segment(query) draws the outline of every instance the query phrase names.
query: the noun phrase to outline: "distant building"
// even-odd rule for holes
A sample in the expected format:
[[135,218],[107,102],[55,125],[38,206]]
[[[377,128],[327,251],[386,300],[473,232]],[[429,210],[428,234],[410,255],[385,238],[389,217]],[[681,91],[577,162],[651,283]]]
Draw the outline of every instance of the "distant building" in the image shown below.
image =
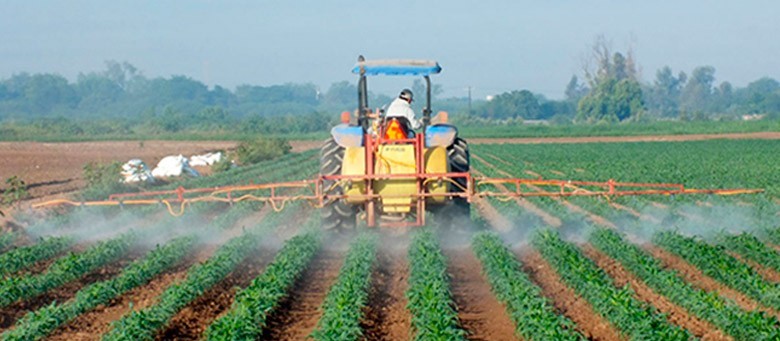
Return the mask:
[[747,115],[742,115],[742,120],[745,121],[751,121],[764,119],[766,116],[766,114],[745,114]]

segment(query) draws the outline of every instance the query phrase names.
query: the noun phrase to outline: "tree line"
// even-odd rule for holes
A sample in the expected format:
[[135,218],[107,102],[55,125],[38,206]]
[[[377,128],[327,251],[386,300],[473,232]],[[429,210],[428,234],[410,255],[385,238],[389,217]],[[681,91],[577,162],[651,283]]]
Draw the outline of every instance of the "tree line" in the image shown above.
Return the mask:
[[630,121],[675,120],[687,121],[702,120],[776,119],[780,117],[780,82],[770,77],[764,77],[750,83],[746,87],[736,88],[728,81],[716,83],[716,69],[711,66],[700,66],[693,69],[690,74],[680,71],[675,73],[668,65],[655,72],[655,79],[650,83],[640,80],[632,53],[612,52],[602,40],[594,44],[594,67],[585,67],[583,82],[574,74],[565,88],[565,99],[559,101],[546,99],[527,90],[507,92],[496,96],[491,100],[480,104],[472,113],[471,117],[501,120],[550,120],[556,123],[610,123]]

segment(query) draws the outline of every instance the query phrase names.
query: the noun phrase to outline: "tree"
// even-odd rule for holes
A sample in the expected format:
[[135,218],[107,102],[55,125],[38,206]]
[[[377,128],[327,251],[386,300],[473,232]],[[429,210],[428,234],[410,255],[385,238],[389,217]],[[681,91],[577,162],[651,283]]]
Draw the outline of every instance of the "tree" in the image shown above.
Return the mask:
[[672,70],[669,66],[665,66],[656,72],[656,79],[653,85],[650,89],[648,105],[649,109],[656,113],[659,117],[679,117],[679,105],[681,90],[687,80],[687,75],[682,71],[675,77]]
[[589,90],[584,84],[580,84],[578,79],[576,75],[572,75],[570,80],[566,87],[565,92],[566,100],[573,103],[577,103],[583,97],[587,94]]
[[504,93],[497,96],[490,101],[486,102],[482,107],[477,109],[479,113],[483,116],[494,119],[507,119],[511,118],[534,119],[540,119],[542,115],[542,111],[538,99],[534,94],[527,90],[523,90]]
[[690,78],[682,90],[680,108],[689,112],[706,112],[710,111],[712,105],[711,101],[713,93],[713,86],[715,79],[715,68],[711,66],[702,66],[694,69],[691,74]]

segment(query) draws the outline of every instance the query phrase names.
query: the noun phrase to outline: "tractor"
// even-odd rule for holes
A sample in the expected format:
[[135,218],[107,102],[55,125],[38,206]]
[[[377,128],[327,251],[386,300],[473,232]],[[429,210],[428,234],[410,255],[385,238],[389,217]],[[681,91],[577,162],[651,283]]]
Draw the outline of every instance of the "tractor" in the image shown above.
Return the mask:
[[[458,136],[458,128],[446,122],[447,113],[442,112],[432,120],[430,75],[441,73],[441,67],[436,61],[422,60],[383,60],[367,61],[361,56],[352,71],[358,75],[358,105],[354,115],[348,112],[342,113],[342,123],[331,128],[331,136],[321,146],[320,173],[323,178],[323,193],[325,201],[321,211],[323,228],[328,229],[354,229],[359,216],[370,226],[403,226],[424,224],[426,209],[446,220],[469,216],[470,204],[467,197],[457,194],[467,192],[470,157],[467,142]],[[368,76],[392,76],[421,76],[426,86],[425,101],[422,113],[422,130],[414,133],[405,117],[387,117],[381,109],[371,110],[368,101]]]

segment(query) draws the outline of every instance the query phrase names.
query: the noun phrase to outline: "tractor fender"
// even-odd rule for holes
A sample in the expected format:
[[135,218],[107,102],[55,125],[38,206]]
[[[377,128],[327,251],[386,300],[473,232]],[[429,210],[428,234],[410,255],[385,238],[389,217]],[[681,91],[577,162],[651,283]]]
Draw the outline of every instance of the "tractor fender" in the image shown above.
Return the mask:
[[358,126],[351,126],[345,123],[334,126],[331,130],[331,134],[335,142],[342,147],[346,148],[355,147],[362,147],[364,142],[364,135],[362,127]]
[[426,127],[425,131],[425,147],[448,147],[453,144],[458,134],[458,130],[455,126],[448,124],[437,124]]

